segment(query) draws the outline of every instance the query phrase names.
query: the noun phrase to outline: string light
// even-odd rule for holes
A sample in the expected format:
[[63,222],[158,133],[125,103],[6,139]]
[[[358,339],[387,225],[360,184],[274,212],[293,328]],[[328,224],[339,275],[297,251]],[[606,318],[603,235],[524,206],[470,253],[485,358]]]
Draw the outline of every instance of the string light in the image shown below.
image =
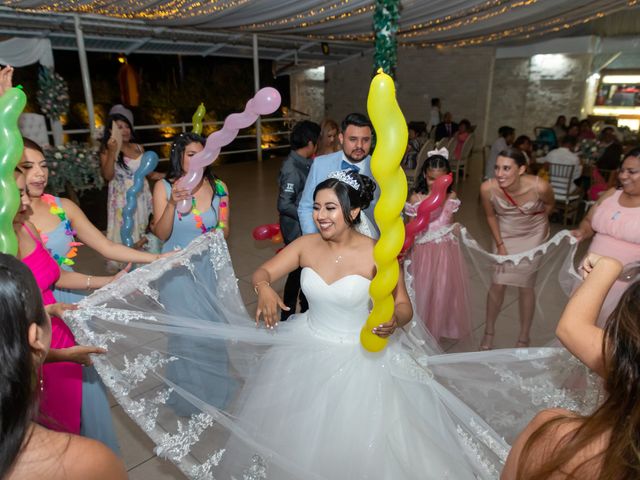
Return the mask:
[[143,6],[139,0],[122,0],[115,2],[108,0],[98,0],[88,3],[82,0],[72,0],[58,1],[31,8],[20,8],[21,0],[11,0],[3,2],[7,6],[12,6],[21,11],[33,13],[41,12],[54,13],[66,13],[70,12],[102,15],[125,19],[157,20],[164,19],[191,18],[219,13],[227,9],[242,6],[252,0],[239,0],[215,1],[170,0],[162,2],[150,2],[150,6]]
[[[328,13],[341,9],[350,3],[351,0],[342,0],[327,6],[322,6],[313,8],[304,12],[300,12],[290,17],[272,20],[260,23],[255,23],[241,28],[250,30],[255,29],[262,29],[270,27],[289,25],[294,22],[298,22],[303,21],[296,27],[307,27],[315,25],[343,19],[369,12],[374,10],[374,6],[370,5],[365,7],[359,7],[351,11],[332,14]],[[312,20],[321,16],[323,16],[317,20]]]

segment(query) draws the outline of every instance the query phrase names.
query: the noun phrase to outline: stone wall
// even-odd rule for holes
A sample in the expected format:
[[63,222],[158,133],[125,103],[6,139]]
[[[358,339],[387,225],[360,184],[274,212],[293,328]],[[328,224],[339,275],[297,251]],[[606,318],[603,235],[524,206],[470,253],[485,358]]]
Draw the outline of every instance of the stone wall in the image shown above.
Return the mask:
[[549,55],[535,55],[529,58],[499,58],[495,60],[494,73],[489,115],[489,127],[488,144],[496,137],[498,128],[502,125],[508,125],[515,128],[518,135],[525,134],[533,137],[535,126],[552,126],[558,115],[564,114],[568,119],[572,116],[581,116],[586,88],[586,80],[589,75],[592,58],[591,54],[575,55],[547,54]]
[[[418,120],[426,121],[431,97],[441,98],[443,112],[451,111],[456,121],[466,117],[476,128],[476,149],[482,145],[487,123],[485,144],[493,143],[500,125],[512,125],[518,133],[533,136],[535,126],[551,126],[559,114],[581,116],[586,89],[586,80],[589,75],[592,61],[592,54],[562,54],[536,55],[525,58],[496,58],[494,48],[477,48],[444,50],[403,48],[399,50],[397,73],[397,94],[399,103],[407,121]],[[325,114],[339,122],[346,114],[355,111],[366,112],[366,100],[372,69],[372,56],[368,55],[340,64],[325,67]]]
[[302,118],[312,120],[320,123],[324,116],[325,112],[325,92],[324,83],[325,81],[324,68],[319,68],[309,69],[295,73],[290,76],[290,89],[291,109],[308,114],[308,117],[295,114],[296,118]]
[[[473,125],[477,125],[477,133],[483,131],[488,85],[494,49],[490,48],[464,49],[445,51],[431,49],[401,48],[399,52],[396,81],[398,101],[407,121],[427,121],[431,97],[437,97],[441,99],[443,111],[451,111],[456,121],[466,117]],[[371,54],[342,64],[326,66],[325,104],[327,116],[339,121],[347,114],[354,111],[366,112],[366,101],[371,78],[373,61]]]

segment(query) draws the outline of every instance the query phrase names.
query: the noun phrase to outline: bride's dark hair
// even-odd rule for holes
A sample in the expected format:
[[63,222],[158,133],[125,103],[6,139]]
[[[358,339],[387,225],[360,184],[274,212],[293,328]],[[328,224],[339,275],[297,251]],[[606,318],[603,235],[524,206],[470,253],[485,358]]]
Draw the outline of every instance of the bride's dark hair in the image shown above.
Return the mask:
[[25,439],[30,425],[37,413],[36,368],[33,361],[32,353],[28,340],[28,332],[30,324],[35,322],[39,326],[46,325],[47,319],[41,298],[40,291],[32,274],[25,264],[9,255],[0,254],[0,311],[2,315],[0,322],[0,337],[2,341],[0,345],[0,446],[0,478],[4,478],[11,469],[16,458],[26,443]]
[[[343,171],[346,176],[358,184],[358,189],[336,178],[328,178],[316,186],[313,196],[314,200],[319,190],[332,189],[338,198],[343,214],[345,222],[349,227],[360,224],[362,211],[368,207],[373,199],[376,185],[370,177],[359,174],[353,171]],[[351,211],[356,208],[361,208],[361,213],[354,219],[351,218]]]

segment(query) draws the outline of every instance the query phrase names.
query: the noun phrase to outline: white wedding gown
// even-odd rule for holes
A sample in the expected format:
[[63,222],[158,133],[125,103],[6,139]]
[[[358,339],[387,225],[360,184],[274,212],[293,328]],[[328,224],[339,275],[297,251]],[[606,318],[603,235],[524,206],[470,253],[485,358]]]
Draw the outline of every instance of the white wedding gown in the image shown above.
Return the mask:
[[[80,342],[108,345],[110,354],[96,359],[96,368],[120,404],[157,444],[157,453],[173,461],[191,478],[229,480],[286,479],[453,479],[497,479],[513,439],[539,409],[559,406],[585,412],[594,406],[593,386],[585,382],[580,365],[563,349],[542,348],[454,354],[441,354],[415,320],[392,336],[385,351],[370,354],[361,347],[358,336],[370,310],[369,279],[352,274],[328,284],[312,268],[304,267],[300,281],[310,306],[308,312],[290,318],[272,331],[255,327],[244,309],[223,237],[215,232],[201,237],[176,256],[136,270],[117,285],[107,287],[83,301],[81,309],[66,316]],[[193,375],[181,385],[181,375],[167,375],[167,365],[174,363]],[[186,415],[166,401],[173,395],[190,404],[193,411]],[[193,353],[172,351],[173,337],[193,344]],[[212,402],[209,390],[219,388],[225,393]],[[202,374],[201,386],[193,379]],[[209,345],[210,357],[202,346]]]

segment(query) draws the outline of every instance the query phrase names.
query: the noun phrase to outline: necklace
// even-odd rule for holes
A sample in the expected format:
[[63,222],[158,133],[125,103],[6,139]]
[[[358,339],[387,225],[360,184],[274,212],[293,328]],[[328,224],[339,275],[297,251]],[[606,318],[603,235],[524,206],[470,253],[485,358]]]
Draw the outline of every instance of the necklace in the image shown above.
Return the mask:
[[[71,266],[76,263],[71,259],[77,256],[78,247],[84,244],[80,242],[76,242],[74,237],[77,233],[72,227],[72,226],[66,215],[66,213],[56,202],[54,196],[47,194],[43,194],[40,199],[49,205],[49,212],[58,217],[65,227],[65,235],[71,238],[67,245],[70,247],[66,255],[62,256],[53,252],[51,248],[47,248],[50,254],[59,265],[66,265]],[[48,241],[48,236],[40,231],[38,232],[45,247]]]
[[343,258],[342,255],[338,255],[337,257],[336,255],[335,262],[335,263],[339,263],[342,259]]
[[[202,234],[206,233],[214,229],[223,229],[226,225],[229,213],[228,204],[223,198],[229,195],[224,187],[224,183],[216,178],[214,188],[214,196],[217,196],[221,198],[218,215],[218,221],[216,225],[208,228],[205,225],[201,215],[201,211],[197,209],[195,196],[191,198],[191,213],[193,216],[196,227],[200,229]],[[178,211],[178,217],[179,221],[182,221],[182,214]]]

